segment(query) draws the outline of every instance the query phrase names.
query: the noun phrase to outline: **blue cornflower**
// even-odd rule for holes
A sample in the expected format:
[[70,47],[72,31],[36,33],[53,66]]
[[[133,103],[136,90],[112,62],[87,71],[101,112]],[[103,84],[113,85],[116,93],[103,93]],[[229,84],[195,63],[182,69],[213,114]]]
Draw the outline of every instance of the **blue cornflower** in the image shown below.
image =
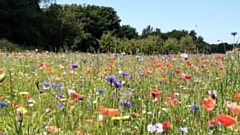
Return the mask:
[[78,65],[77,64],[73,64],[72,63],[71,68],[74,69],[78,68]]
[[51,84],[49,83],[44,83],[43,86],[44,89],[47,89],[51,87]]
[[123,77],[128,76],[128,73],[124,72],[122,72],[119,74]]
[[134,105],[134,102],[125,102],[120,104],[125,107],[130,107]]
[[123,86],[120,82],[114,81],[114,84],[116,88],[119,88]]
[[58,108],[60,108],[60,109],[65,107],[66,105],[66,103],[62,102],[60,104],[59,102]]
[[58,94],[57,97],[60,98],[64,98],[65,96],[61,94]]
[[79,87],[83,87],[85,85],[83,84],[78,84]]
[[4,102],[0,102],[0,105],[1,107],[8,106],[8,103]]
[[196,112],[200,111],[200,108],[197,106],[193,104],[191,105],[192,111]]
[[171,74],[170,75],[174,73],[170,71],[168,71],[167,74]]
[[116,78],[113,76],[109,76],[106,78],[107,82],[108,82],[112,83],[116,81]]
[[87,108],[92,108],[92,105],[91,104],[87,104]]
[[100,94],[103,94],[104,92],[104,90],[99,89],[96,91]]
[[237,36],[237,32],[232,32],[231,35],[235,36],[236,34]]
[[165,87],[164,85],[164,89],[168,89],[170,87],[166,85]]
[[134,74],[130,74],[129,77],[130,79],[134,78]]
[[115,52],[114,56],[117,57],[118,57],[119,54],[116,54]]
[[83,97],[79,97],[78,100],[83,100]]
[[58,87],[62,87],[63,85],[63,83],[57,83],[56,86]]
[[59,87],[54,88],[58,91],[61,91],[64,90],[60,87]]

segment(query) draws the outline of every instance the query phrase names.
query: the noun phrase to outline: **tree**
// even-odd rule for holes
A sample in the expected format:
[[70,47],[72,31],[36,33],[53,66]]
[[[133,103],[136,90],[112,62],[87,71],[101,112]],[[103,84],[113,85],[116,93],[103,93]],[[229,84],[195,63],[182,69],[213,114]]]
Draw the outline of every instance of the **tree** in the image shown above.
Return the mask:
[[178,53],[179,51],[180,46],[179,46],[178,42],[180,42],[175,38],[173,38],[169,37],[164,43],[164,47],[165,53]]
[[188,50],[189,53],[194,53],[195,49],[195,46],[193,41],[192,36],[188,35],[185,36],[180,39],[179,45],[180,47],[180,51],[183,52],[186,50]]
[[135,40],[138,36],[138,32],[137,34],[136,28],[134,28],[129,25],[122,25],[120,28],[119,33],[120,34],[118,34],[120,38],[125,38],[129,39],[129,40],[134,38]]

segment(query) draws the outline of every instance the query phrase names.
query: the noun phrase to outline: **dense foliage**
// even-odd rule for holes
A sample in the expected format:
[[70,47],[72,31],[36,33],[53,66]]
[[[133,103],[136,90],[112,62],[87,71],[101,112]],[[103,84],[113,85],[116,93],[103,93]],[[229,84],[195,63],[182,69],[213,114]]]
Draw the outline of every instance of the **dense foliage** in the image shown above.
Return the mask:
[[137,33],[136,29],[129,25],[120,25],[121,20],[114,9],[110,7],[91,5],[79,5],[75,4],[67,5],[51,4],[52,0],[23,0],[16,2],[13,0],[0,0],[0,39],[3,38],[8,40],[16,44],[20,44],[24,48],[30,49],[37,48],[44,50],[57,51],[62,48],[75,51],[92,52],[96,51],[105,52],[121,52],[123,51],[131,53],[135,53],[139,52],[147,54],[154,53],[176,53],[186,50],[190,53],[195,53],[199,52],[208,53],[221,53],[226,51],[223,49],[231,50],[232,46],[226,43],[227,47],[223,47],[223,43],[219,45],[211,45],[204,41],[204,38],[200,36],[193,30],[189,31],[185,30],[173,30],[165,33],[161,32],[160,28],[155,29],[149,25],[141,31],[143,33]]

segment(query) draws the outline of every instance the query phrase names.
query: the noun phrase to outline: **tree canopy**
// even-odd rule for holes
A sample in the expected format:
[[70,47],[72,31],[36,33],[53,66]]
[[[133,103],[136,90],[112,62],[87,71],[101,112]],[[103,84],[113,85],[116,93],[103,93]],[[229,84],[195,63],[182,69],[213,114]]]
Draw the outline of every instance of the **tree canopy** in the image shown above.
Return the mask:
[[[139,52],[148,54],[159,53],[176,53],[186,51],[190,53],[195,53],[199,52],[208,53],[221,53],[232,49],[231,45],[224,43],[216,45],[210,45],[209,43],[205,42],[203,36],[198,36],[195,30],[178,30],[174,29],[168,32],[162,32],[160,28],[154,28],[150,25],[143,28],[142,33],[139,34],[135,28],[127,24],[121,25],[121,20],[114,8],[110,7],[82,4],[84,5],[71,4],[59,5],[53,0],[23,0],[16,2],[13,0],[0,0],[0,39],[5,39],[15,44],[18,44],[24,48],[30,49],[37,48],[44,50],[57,51],[62,48],[74,51],[80,51],[85,52],[89,51],[112,52],[120,52],[124,51],[126,52],[137,53]],[[39,6],[42,4],[48,6]]]

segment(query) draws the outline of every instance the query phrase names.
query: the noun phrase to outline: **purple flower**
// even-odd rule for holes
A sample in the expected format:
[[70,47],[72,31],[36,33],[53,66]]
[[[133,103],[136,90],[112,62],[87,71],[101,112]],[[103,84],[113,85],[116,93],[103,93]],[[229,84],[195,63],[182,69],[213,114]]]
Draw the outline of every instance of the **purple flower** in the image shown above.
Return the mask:
[[58,108],[60,108],[60,109],[65,107],[66,105],[66,103],[62,102],[60,104],[59,102]]
[[96,91],[100,94],[103,94],[104,92],[104,90],[99,89]]
[[114,84],[116,88],[119,88],[123,86],[120,82],[114,81]]
[[129,77],[130,79],[134,78],[134,74],[130,74]]
[[214,128],[215,127],[211,125],[207,128],[209,128],[209,130],[213,130]]
[[0,102],[0,105],[1,107],[8,106],[8,103],[6,102]]
[[232,32],[231,35],[235,36],[236,34],[237,36],[237,32]]
[[106,81],[112,83],[116,81],[116,78],[113,76],[108,76],[106,80],[108,80]]
[[124,72],[121,72],[120,74],[122,77],[127,76],[128,76],[128,73]]
[[43,85],[44,89],[47,89],[52,86],[51,85],[50,83],[44,83]]
[[64,90],[60,87],[59,87],[54,88],[58,91],[61,91]]
[[134,102],[125,102],[120,104],[125,107],[130,107],[134,105]]
[[187,133],[188,133],[188,128],[186,127],[181,127],[179,128],[182,132]]
[[151,124],[147,125],[147,130],[151,133],[155,132],[156,130],[155,126]]
[[87,104],[87,108],[92,108],[92,105],[91,104]]
[[193,104],[191,105],[192,111],[196,112],[200,111],[200,108],[197,106]]
[[163,125],[160,123],[158,123],[154,125],[151,124],[147,125],[147,130],[151,133],[155,132],[160,133],[161,133],[165,130],[163,130]]
[[78,65],[76,64],[71,64],[71,68],[74,69],[78,68]]
[[57,97],[60,98],[64,98],[64,95],[60,94],[58,94]]

